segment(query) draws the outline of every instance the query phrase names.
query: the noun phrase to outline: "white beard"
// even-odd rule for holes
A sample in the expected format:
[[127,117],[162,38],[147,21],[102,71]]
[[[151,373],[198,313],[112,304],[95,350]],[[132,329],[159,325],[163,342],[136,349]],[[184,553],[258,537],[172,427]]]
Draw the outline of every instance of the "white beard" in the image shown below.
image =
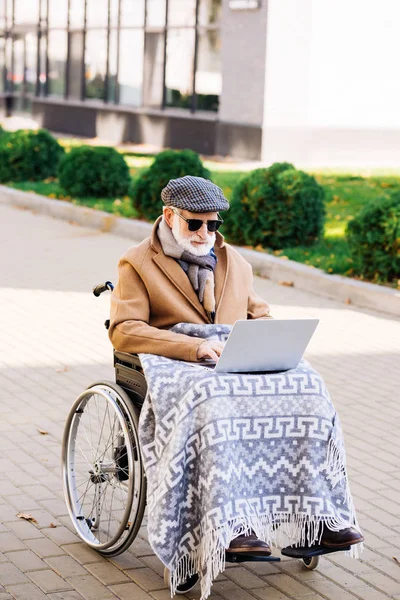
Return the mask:
[[201,242],[205,242],[198,234],[194,232],[191,236],[185,237],[181,234],[180,229],[179,216],[178,218],[174,218],[172,228],[172,233],[176,241],[181,248],[186,251],[196,256],[204,256],[208,254],[213,247],[215,243],[216,233],[208,234],[208,240],[200,246],[195,246],[191,243],[194,241]]

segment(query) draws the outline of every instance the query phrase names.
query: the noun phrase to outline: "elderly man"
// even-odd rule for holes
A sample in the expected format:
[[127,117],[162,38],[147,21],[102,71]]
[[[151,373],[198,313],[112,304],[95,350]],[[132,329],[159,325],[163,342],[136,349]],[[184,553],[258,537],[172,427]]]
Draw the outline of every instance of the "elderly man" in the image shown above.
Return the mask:
[[[303,466],[311,461],[310,445],[321,448],[322,422],[325,418],[319,411],[314,389],[312,399],[316,407],[312,417],[318,420],[315,437],[305,441],[305,456],[296,445],[290,452],[297,472],[292,483],[300,495],[305,494],[297,508],[287,508],[294,493],[285,479],[288,466],[282,468],[276,488],[281,495],[279,512],[270,508],[278,496],[265,489],[265,475],[258,475],[256,490],[250,489],[253,485],[253,474],[232,509],[230,500],[214,499],[212,505],[206,504],[205,496],[212,495],[209,483],[195,490],[193,482],[187,485],[187,491],[171,500],[167,490],[182,487],[185,474],[198,470],[197,481],[201,482],[209,474],[201,472],[201,460],[205,461],[208,453],[222,452],[221,464],[241,440],[240,452],[245,453],[256,436],[255,429],[250,437],[233,422],[251,412],[258,398],[262,408],[269,399],[267,391],[257,396],[253,383],[253,399],[246,409],[245,391],[238,396],[236,383],[219,406],[211,398],[229,379],[219,377],[216,389],[212,387],[219,376],[199,368],[192,369],[179,361],[186,361],[194,365],[205,359],[218,360],[224,345],[221,326],[232,325],[239,319],[261,319],[270,317],[269,305],[254,291],[251,267],[217,230],[223,222],[218,212],[230,208],[221,189],[210,181],[197,177],[187,176],[170,181],[162,191],[163,215],[155,222],[151,237],[129,250],[119,263],[119,280],[113,295],[109,336],[116,350],[140,354],[152,397],[158,394],[162,377],[167,375],[169,389],[178,378],[181,385],[167,401],[164,413],[158,416],[155,398],[144,407],[141,424],[146,468],[152,498],[149,502],[149,522],[158,515],[158,525],[149,537],[155,551],[165,562],[173,550],[163,553],[172,536],[161,530],[179,531],[176,543],[181,549],[168,566],[178,572],[174,588],[182,579],[182,561],[186,560],[186,575],[205,570],[207,552],[213,555],[211,571],[215,574],[221,567],[221,547],[226,547],[228,552],[270,555],[269,540],[273,539],[275,524],[290,524],[294,543],[321,543],[330,548],[347,548],[364,540],[358,532],[347,481],[343,481],[345,466],[338,423],[326,392],[321,402],[329,406],[330,433],[326,437],[326,455],[333,472],[326,477],[344,483],[340,499],[325,498],[331,494],[330,488],[321,492],[321,497],[313,501],[322,505],[318,516],[304,507],[318,492],[307,491]],[[232,411],[223,446],[199,440],[199,432],[213,423],[213,431],[221,431],[221,418],[227,410]],[[175,502],[182,503],[182,510],[195,511],[196,517],[184,525],[182,515],[175,520],[161,519],[162,507]],[[267,442],[273,444],[278,426],[275,422],[269,434],[260,434],[264,441],[260,447],[263,453],[273,452],[276,446],[267,449]],[[231,476],[226,496],[232,498],[244,478],[236,473]],[[256,420],[276,418],[273,410],[280,411],[277,401],[269,410],[257,408]],[[318,379],[319,391],[324,384],[313,370],[302,369],[299,376]],[[345,516],[327,508],[333,503],[347,505]],[[325,463],[310,471],[315,489],[316,474],[326,467]],[[211,574],[203,587],[203,598],[209,593]],[[167,443],[170,447],[170,463],[164,465]],[[161,438],[156,442],[147,434],[150,430]],[[192,527],[198,532],[189,536],[184,528]],[[208,472],[217,468],[212,456]],[[189,400],[186,391],[192,384],[194,390]],[[177,455],[182,460],[182,451],[186,457],[178,469]],[[196,525],[206,519],[207,524],[196,530]],[[215,516],[223,503],[223,516]],[[274,473],[274,465],[270,465],[266,473]],[[260,380],[266,391],[268,379]],[[222,467],[218,482],[225,478]],[[184,450],[178,452],[178,439]],[[288,434],[291,444],[298,443]],[[298,436],[299,424],[293,430]],[[257,455],[255,462],[265,459]],[[177,404],[174,413],[171,403]],[[193,442],[197,450],[190,449]]]

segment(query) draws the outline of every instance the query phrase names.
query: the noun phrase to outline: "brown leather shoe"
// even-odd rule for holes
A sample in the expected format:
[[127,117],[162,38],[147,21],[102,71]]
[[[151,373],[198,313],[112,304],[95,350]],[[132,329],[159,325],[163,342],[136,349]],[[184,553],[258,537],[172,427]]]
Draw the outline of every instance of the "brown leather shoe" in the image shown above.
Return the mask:
[[364,537],[354,528],[346,528],[337,532],[331,531],[325,525],[324,527],[321,542],[322,545],[329,548],[338,548],[345,547],[360,543],[364,541]]
[[271,552],[269,545],[262,541],[258,539],[254,533],[251,533],[249,536],[241,535],[232,540],[229,547],[226,551],[228,553],[249,553],[266,556],[270,556]]

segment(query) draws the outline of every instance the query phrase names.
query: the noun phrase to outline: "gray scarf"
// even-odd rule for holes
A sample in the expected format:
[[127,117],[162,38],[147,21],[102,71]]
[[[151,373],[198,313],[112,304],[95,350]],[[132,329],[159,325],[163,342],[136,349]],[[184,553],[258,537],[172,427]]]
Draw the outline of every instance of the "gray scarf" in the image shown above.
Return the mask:
[[216,257],[209,254],[202,256],[197,256],[188,252],[179,246],[173,235],[172,231],[163,218],[159,224],[158,235],[164,254],[177,260],[188,276],[190,282],[204,308],[211,320],[215,311],[214,272],[217,261]]

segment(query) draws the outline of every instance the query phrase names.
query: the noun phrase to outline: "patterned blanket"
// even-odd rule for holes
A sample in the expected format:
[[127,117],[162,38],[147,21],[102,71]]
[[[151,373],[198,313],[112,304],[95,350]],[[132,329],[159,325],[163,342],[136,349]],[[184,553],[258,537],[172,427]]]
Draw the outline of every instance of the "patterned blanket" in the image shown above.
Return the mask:
[[[225,568],[225,549],[238,534],[254,531],[259,538],[270,544],[310,545],[318,541],[322,523],[336,531],[352,525],[358,527],[346,476],[345,455],[340,423],[321,376],[304,360],[294,370],[273,374],[218,374],[205,367],[149,354],[140,354],[149,390],[141,412],[139,434],[148,484],[148,531],[150,543],[155,553],[170,570],[172,592],[193,573],[200,573],[201,600],[209,595],[213,579]],[[226,340],[231,326],[178,324],[173,331],[199,337]],[[352,546],[351,554],[357,557],[357,546]]]

